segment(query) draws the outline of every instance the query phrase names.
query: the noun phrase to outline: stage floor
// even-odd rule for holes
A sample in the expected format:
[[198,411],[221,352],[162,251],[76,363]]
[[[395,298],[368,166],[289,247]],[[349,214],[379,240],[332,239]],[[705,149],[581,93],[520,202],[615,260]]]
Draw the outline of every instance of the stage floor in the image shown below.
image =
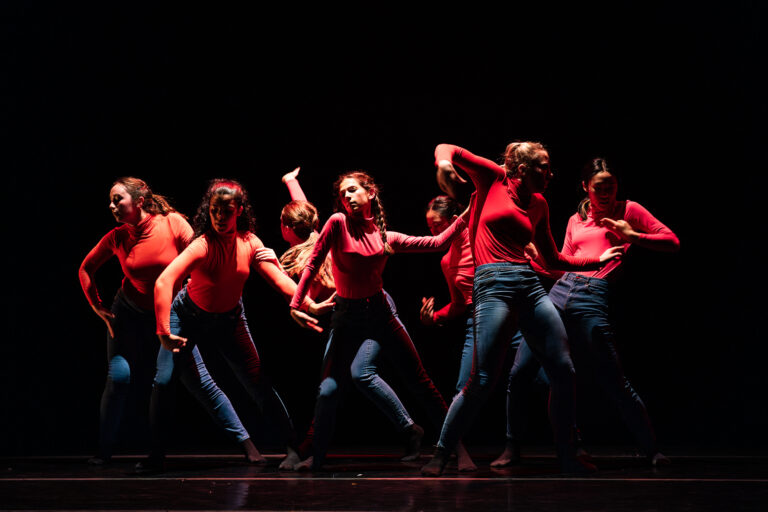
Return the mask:
[[657,470],[646,465],[644,460],[617,449],[592,451],[600,472],[586,477],[560,476],[554,457],[543,450],[527,452],[521,465],[498,470],[488,467],[495,451],[471,449],[479,471],[459,474],[453,462],[442,478],[421,478],[419,468],[429,460],[426,454],[417,462],[399,463],[395,450],[363,449],[333,453],[323,473],[277,472],[280,455],[271,455],[266,466],[246,465],[238,455],[170,455],[164,473],[136,476],[132,470],[139,457],[117,457],[109,466],[93,467],[86,464],[87,457],[33,457],[0,459],[0,510],[340,510],[344,511],[381,510],[416,511],[449,510],[514,510],[625,511],[680,510],[709,511],[768,510],[768,457],[667,451],[674,464]]

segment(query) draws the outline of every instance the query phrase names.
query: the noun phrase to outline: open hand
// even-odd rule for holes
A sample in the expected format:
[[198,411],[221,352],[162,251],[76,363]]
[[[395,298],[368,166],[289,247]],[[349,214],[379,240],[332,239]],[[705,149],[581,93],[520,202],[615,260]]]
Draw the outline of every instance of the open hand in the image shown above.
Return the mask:
[[299,173],[300,169],[300,167],[296,167],[293,171],[286,173],[282,178],[282,182],[285,183],[290,180],[295,179],[296,179]]
[[302,327],[308,329],[314,330],[317,332],[323,332],[323,329],[318,325],[318,320],[315,318],[297,309],[291,309],[290,312],[292,318]]
[[334,301],[336,296],[335,291],[330,297],[319,303],[314,303],[314,302],[309,305],[309,312],[313,315],[317,316],[325,314],[331,311],[335,305]]
[[110,337],[114,339],[114,329],[113,325],[114,321],[114,315],[111,311],[101,304],[96,305],[91,307],[97,315],[104,321],[107,327]]
[[174,353],[178,353],[181,348],[185,347],[188,340],[185,338],[172,334],[159,334],[158,336],[163,347],[168,350]]

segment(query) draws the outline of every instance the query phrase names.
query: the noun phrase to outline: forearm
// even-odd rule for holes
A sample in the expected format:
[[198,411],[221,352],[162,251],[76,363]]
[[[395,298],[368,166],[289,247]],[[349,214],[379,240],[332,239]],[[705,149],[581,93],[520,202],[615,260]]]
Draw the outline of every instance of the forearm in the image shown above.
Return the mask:
[[297,179],[293,178],[285,181],[285,184],[288,189],[291,199],[297,201],[295,200],[308,201]]

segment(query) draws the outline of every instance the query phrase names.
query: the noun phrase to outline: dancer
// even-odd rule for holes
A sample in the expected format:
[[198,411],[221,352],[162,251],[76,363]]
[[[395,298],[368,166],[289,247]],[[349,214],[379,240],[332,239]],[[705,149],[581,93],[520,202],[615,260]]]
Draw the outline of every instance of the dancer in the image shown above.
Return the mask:
[[[157,321],[157,333],[163,346],[158,357],[158,367],[153,390],[153,425],[158,441],[146,464],[154,466],[163,461],[164,436],[168,433],[169,385],[175,372],[194,394],[210,395],[213,402],[226,398],[219,390],[214,396],[211,389],[214,383],[199,355],[192,350],[198,344],[218,349],[264,415],[276,420],[286,448],[286,458],[280,463],[280,469],[291,469],[299,460],[294,447],[295,435],[287,410],[261,370],[261,361],[250,334],[241,297],[243,288],[252,268],[288,299],[293,296],[297,285],[280,270],[273,252],[265,247],[253,232],[255,223],[245,189],[237,181],[217,179],[211,182],[194,219],[195,231],[199,236],[158,277],[155,287],[155,309]],[[302,305],[314,314],[320,314],[332,307],[332,303],[317,304],[308,298]],[[305,314],[296,318],[303,326],[318,329],[315,319]],[[191,279],[173,300],[173,290],[187,274]]]
[[[623,373],[614,342],[614,336],[609,317],[609,302],[612,288],[621,276],[623,267],[621,259],[615,259],[599,270],[591,272],[571,272],[563,274],[550,291],[549,296],[564,322],[574,362],[581,372],[583,367],[589,369],[617,408],[640,448],[652,466],[669,464],[669,459],[659,452],[654,431],[643,402]],[[679,249],[679,241],[676,235],[638,203],[629,200],[616,201],[618,180],[603,158],[595,158],[585,166],[582,176],[582,186],[587,195],[568,222],[562,253],[570,256],[591,257],[613,246],[622,246],[626,252],[632,244],[652,250],[672,253]],[[526,346],[519,351],[509,377],[508,401],[514,401],[519,394],[519,386],[524,385],[540,366]],[[517,440],[508,438],[504,453],[496,460],[500,463],[512,463]]]
[[451,450],[466,431],[490,392],[502,368],[508,343],[519,326],[531,349],[544,367],[550,381],[550,412],[561,469],[565,472],[594,471],[594,466],[576,458],[572,437],[574,373],[562,322],[525,255],[525,247],[532,240],[546,263],[552,268],[575,269],[598,268],[621,253],[621,248],[611,247],[598,257],[584,258],[563,255],[557,251],[550,230],[547,203],[542,194],[552,176],[548,152],[541,144],[532,142],[514,142],[507,147],[504,167],[456,146],[444,144],[436,147],[435,156],[438,167],[462,169],[469,175],[477,191],[471,206],[470,237],[476,267],[473,288],[475,343],[472,376],[450,406],[433,459],[421,470],[426,475],[441,475]]
[[[110,461],[129,389],[142,371],[151,376],[155,366],[159,345],[156,339],[153,289],[158,275],[193,239],[194,233],[186,219],[172,208],[164,197],[153,193],[145,181],[132,177],[123,177],[114,182],[110,191],[110,209],[120,226],[110,231],[88,254],[80,266],[79,275],[81,286],[93,310],[107,325],[108,375],[101,402],[99,453],[88,461],[92,464],[101,465]],[[226,397],[217,409],[201,396],[202,404],[231,438],[240,444],[249,460],[260,457],[249,437]],[[124,278],[110,309],[103,304],[97,289],[93,274],[112,256],[117,256],[124,274]],[[212,392],[219,392],[214,384]]]
[[[369,175],[361,171],[341,175],[334,185],[338,211],[328,219],[320,235],[291,302],[291,314],[295,319],[301,312],[299,307],[328,252],[332,253],[333,273],[337,289],[336,304],[331,320],[331,331],[323,363],[323,379],[319,388],[315,414],[314,457],[303,462],[301,468],[318,469],[322,466],[335,424],[335,410],[350,381],[350,374],[370,375],[369,396],[385,414],[398,413],[390,420],[397,421],[402,430],[412,429],[414,423],[387,384],[377,376],[375,365],[369,371],[365,368],[374,362],[381,346],[402,349],[404,327],[394,315],[382,289],[382,274],[387,257],[396,251],[407,252],[438,251],[446,247],[465,224],[461,218],[438,237],[412,237],[387,230],[377,186]],[[419,360],[411,341],[408,347],[411,360]],[[439,398],[442,411],[448,408],[435,390],[435,403]],[[425,372],[418,379],[429,379]]]
[[[380,352],[390,361],[406,385],[419,400],[437,429],[441,426],[448,407],[424,368],[414,344],[399,318],[394,301],[386,291],[382,290],[395,323],[393,343],[381,344],[379,340],[366,340],[359,353],[367,355],[352,367],[352,380],[365,396],[380,407],[397,428],[409,422],[400,413],[408,413],[394,392],[378,373],[378,361]],[[281,211],[281,226],[284,239],[293,245],[280,259],[289,275],[299,278],[305,267],[319,235],[316,230],[318,223],[317,212],[313,205],[307,201],[298,181],[299,167],[283,176],[283,181],[286,185],[293,200]],[[335,292],[332,270],[331,256],[329,252],[311,283],[308,295],[317,300]],[[415,423],[408,431],[405,456],[400,459],[405,462],[416,460],[420,454],[421,440],[425,431]],[[459,471],[474,471],[476,467],[461,443],[457,448]],[[315,432],[310,428],[302,448],[310,446]],[[381,396],[391,392],[391,396]],[[300,469],[306,469],[304,464]]]

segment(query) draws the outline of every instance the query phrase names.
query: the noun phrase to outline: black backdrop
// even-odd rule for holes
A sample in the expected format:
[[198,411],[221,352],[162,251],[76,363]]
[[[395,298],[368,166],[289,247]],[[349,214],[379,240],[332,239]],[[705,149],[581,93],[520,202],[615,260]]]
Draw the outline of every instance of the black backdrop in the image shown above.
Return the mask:
[[[724,6],[653,7],[625,2],[619,6],[456,11],[433,12],[417,18],[405,11],[323,10],[282,12],[220,7],[204,10],[152,6],[4,7],[4,170],[10,180],[2,223],[4,269],[1,454],[88,453],[95,449],[99,401],[105,373],[105,329],[84,300],[75,273],[86,252],[115,224],[107,209],[109,184],[120,175],[137,175],[191,216],[210,177],[235,177],[249,188],[264,242],[279,253],[287,247],[279,235],[278,214],[288,197],[279,177],[299,164],[303,188],[325,218],[331,213],[331,184],[338,172],[361,167],[378,178],[391,229],[425,234],[424,206],[438,191],[434,181],[433,148],[446,141],[495,159],[512,139],[539,139],[549,147],[555,176],[548,191],[554,237],[561,244],[566,222],[581,197],[577,172],[587,159],[602,154],[621,172],[620,196],[638,200],[679,235],[683,249],[675,256],[632,250],[616,316],[620,352],[628,375],[646,401],[663,445],[764,450],[766,428],[764,303],[762,197],[765,140],[764,17],[752,2],[731,2]],[[301,430],[309,422],[324,339],[295,327],[278,295],[255,276],[245,287],[246,311],[266,368]],[[384,277],[429,371],[446,396],[452,395],[460,344],[456,329],[427,330],[417,322],[421,296],[448,298],[436,256],[399,255],[390,260]],[[382,416],[355,393],[341,412],[337,443],[394,443],[395,436]],[[178,390],[176,450],[232,449],[182,390]],[[588,381],[582,383],[580,423],[588,443],[629,443],[628,434]],[[503,442],[503,382],[470,433],[470,443]],[[275,436],[225,370],[216,374],[251,430],[268,446]],[[145,405],[139,397],[131,403],[120,450],[141,451],[146,444]],[[113,260],[98,273],[103,297],[111,297],[119,283],[120,268]],[[548,435],[541,399],[531,409],[531,440],[545,443]],[[406,390],[396,385],[417,421],[426,421]],[[215,373],[221,363],[212,354],[210,364]]]

